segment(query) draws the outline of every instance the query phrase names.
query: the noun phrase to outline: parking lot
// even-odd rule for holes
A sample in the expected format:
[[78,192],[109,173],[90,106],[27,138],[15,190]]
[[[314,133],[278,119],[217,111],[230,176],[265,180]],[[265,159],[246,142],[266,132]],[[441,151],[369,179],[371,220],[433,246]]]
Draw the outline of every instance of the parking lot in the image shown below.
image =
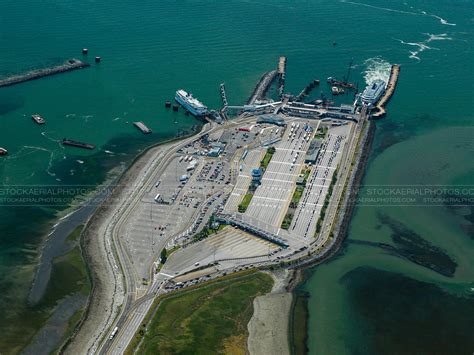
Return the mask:
[[306,125],[306,121],[297,120],[292,127],[290,124],[286,129],[282,139],[274,145],[276,150],[261,180],[261,184],[257,189],[253,197],[245,214],[250,216],[255,219],[263,221],[272,226],[279,228],[285,215],[290,201],[294,191],[296,180],[299,174],[310,142],[314,134],[314,130],[310,124]]
[[350,129],[350,125],[330,128],[328,135],[324,140],[321,147],[316,164],[313,167],[302,196],[294,215],[289,231],[290,233],[304,238],[309,237],[313,237],[315,232],[317,223],[332,179],[340,160],[343,149]]
[[[277,249],[277,246],[238,229],[230,226],[200,242],[192,244],[184,248],[177,251],[170,256],[167,262],[161,271],[162,274],[170,275],[174,276],[176,273],[180,273],[224,259],[233,259],[250,258],[258,256],[267,255]],[[235,260],[236,266],[240,263]]]
[[234,189],[230,195],[225,208],[229,212],[234,212],[238,210],[238,206],[241,202],[244,195],[246,194],[252,179],[251,174],[252,169],[259,167],[261,159],[262,159],[266,151],[260,147],[248,151],[244,159],[238,158],[239,174],[237,177]]

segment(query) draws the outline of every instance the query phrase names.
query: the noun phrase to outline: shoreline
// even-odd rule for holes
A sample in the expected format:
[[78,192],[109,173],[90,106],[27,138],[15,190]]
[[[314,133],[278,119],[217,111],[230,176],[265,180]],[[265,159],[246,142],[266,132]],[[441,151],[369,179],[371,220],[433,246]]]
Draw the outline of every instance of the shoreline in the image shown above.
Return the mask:
[[[138,176],[143,176],[151,165],[165,152],[167,147],[171,146],[187,138],[200,134],[205,125],[200,125],[199,129],[187,135],[176,137],[150,145],[137,155],[117,178],[115,186],[109,186],[113,189],[100,204],[89,218],[82,231],[80,240],[82,253],[85,260],[92,286],[92,290],[89,296],[84,314],[70,337],[60,346],[59,353],[77,353],[87,349],[88,353],[97,349],[91,348],[98,339],[91,339],[92,334],[98,333],[97,329],[107,330],[103,325],[108,323],[111,318],[115,318],[123,303],[123,276],[121,271],[114,275],[114,270],[119,270],[119,266],[115,263],[116,253],[113,249],[107,237],[110,232],[108,227],[110,222],[121,209],[117,204],[106,204],[107,200],[125,200],[131,192],[133,186],[142,183]],[[122,293],[122,297],[117,300],[114,296],[118,293]],[[107,316],[103,314],[104,310],[107,313],[114,313]],[[131,189],[124,189],[129,185]],[[104,254],[108,258],[103,258]]]
[[[366,134],[364,136],[362,141],[362,146],[359,150],[360,153],[357,166],[352,173],[347,186],[347,191],[344,198],[339,207],[344,208],[344,211],[339,213],[339,218],[336,226],[337,232],[334,243],[329,247],[327,253],[323,254],[320,258],[316,258],[300,266],[292,267],[288,268],[294,271],[292,278],[287,285],[287,289],[292,295],[292,302],[289,311],[290,316],[288,334],[290,350],[290,354],[306,354],[309,350],[307,342],[308,334],[308,326],[309,316],[308,303],[309,295],[299,290],[305,283],[309,277],[307,270],[313,267],[323,263],[336,255],[340,250],[347,237],[348,230],[352,217],[354,211],[355,203],[351,203],[357,196],[359,191],[360,183],[365,175],[366,167],[370,154],[371,147],[375,137],[376,126],[374,122],[369,120]],[[300,332],[304,332],[303,342],[298,345],[295,341],[295,336]],[[296,320],[298,317],[298,313],[302,313],[300,319]]]
[[[359,191],[360,184],[365,174],[365,170],[370,154],[371,147],[374,140],[376,127],[374,121],[368,120],[368,125],[360,139],[355,158],[357,162],[352,170],[345,188],[345,192],[338,207],[338,218],[335,226],[336,236],[327,248],[320,253],[316,254],[296,265],[285,265],[281,268],[269,272],[280,285],[278,292],[273,290],[269,293],[254,300],[254,315],[248,325],[249,334],[248,343],[248,350],[251,355],[261,353],[262,349],[276,349],[272,345],[273,339],[278,339],[286,338],[289,354],[306,354],[309,350],[307,342],[309,313],[307,305],[309,295],[298,290],[305,283],[310,275],[306,271],[310,268],[329,260],[339,252],[343,243],[347,237],[347,233],[355,207],[354,201]],[[271,324],[270,329],[265,331],[271,334],[270,338],[263,336],[263,332],[250,325],[257,312],[257,321],[264,325],[264,320]],[[286,325],[282,326],[273,311],[275,307],[279,309],[279,314],[287,314]],[[253,344],[251,338],[258,338],[260,343],[257,347]],[[281,300],[275,300],[275,295],[281,295]],[[290,302],[282,296],[286,295]]]
[[[133,170],[133,166],[152,150],[159,150],[166,146],[177,142],[199,133],[204,125],[198,125],[198,129],[189,134],[177,137],[173,137],[165,140],[154,143],[145,148],[134,157],[130,161],[125,168],[118,172],[112,174],[110,179],[106,179],[103,183],[98,184],[93,193],[86,197],[79,206],[66,208],[65,212],[53,219],[50,223],[54,224],[49,235],[46,237],[41,246],[40,256],[38,261],[29,292],[27,296],[29,304],[35,304],[39,302],[43,296],[51,277],[52,260],[64,251],[65,242],[70,232],[80,225],[85,225],[80,236],[80,251],[85,263],[88,276],[92,286],[92,290],[87,297],[84,313],[71,335],[66,341],[57,344],[58,353],[62,353],[71,340],[78,331],[88,311],[94,287],[94,281],[89,263],[89,259],[83,243],[84,236],[91,220],[108,199],[112,199],[114,191],[118,188],[124,189],[123,182],[129,170]],[[44,329],[48,323],[42,325],[35,334],[32,339]],[[53,316],[59,311],[55,307],[50,314]],[[23,347],[26,348],[31,345],[30,341]]]
[[[85,312],[73,333],[66,342],[61,345],[60,352],[73,353],[82,349],[93,351],[97,349],[99,339],[91,339],[91,334],[97,334],[97,328],[106,331],[105,326],[119,314],[125,297],[123,293],[123,274],[113,272],[119,268],[111,256],[112,252],[115,258],[115,252],[110,244],[108,226],[113,218],[120,210],[114,205],[105,204],[106,198],[101,204],[89,218],[81,235],[81,248],[92,284],[92,291],[89,295]],[[323,262],[337,253],[345,237],[353,207],[348,203],[349,197],[353,198],[358,192],[358,184],[363,176],[370,146],[373,139],[374,123],[368,120],[368,125],[360,139],[356,157],[358,161],[356,167],[351,173],[347,186],[350,194],[345,194],[338,207],[344,206],[346,211],[340,212],[336,223],[337,235],[323,253],[316,254],[309,260],[303,260],[296,265],[289,265],[283,266],[289,270],[293,270],[291,279],[285,285],[285,289],[291,300],[288,304],[287,308],[288,321],[294,312],[296,300],[295,289],[306,281],[302,270]],[[167,146],[197,134],[202,131],[203,125],[201,130],[185,137],[180,137],[152,145],[136,156],[129,165],[117,179],[117,185],[107,198],[125,198],[123,186],[136,185],[139,176],[143,174],[152,163],[159,159],[160,154]],[[291,344],[290,333],[290,322],[285,331],[287,341]],[[101,259],[99,254],[108,255],[107,260]],[[105,311],[109,315],[99,315]],[[123,295],[117,298],[117,293]]]

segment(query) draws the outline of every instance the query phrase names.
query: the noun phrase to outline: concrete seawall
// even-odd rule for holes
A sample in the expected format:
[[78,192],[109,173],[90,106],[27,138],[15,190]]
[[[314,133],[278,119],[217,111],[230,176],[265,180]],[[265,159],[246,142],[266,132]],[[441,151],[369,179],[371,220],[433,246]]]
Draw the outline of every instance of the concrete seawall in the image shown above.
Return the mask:
[[90,64],[81,61],[73,58],[64,63],[64,64],[53,67],[41,69],[34,70],[23,74],[16,75],[0,80],[0,87],[12,86],[20,83],[37,79],[47,76],[53,75],[79,69],[85,68],[90,66]]

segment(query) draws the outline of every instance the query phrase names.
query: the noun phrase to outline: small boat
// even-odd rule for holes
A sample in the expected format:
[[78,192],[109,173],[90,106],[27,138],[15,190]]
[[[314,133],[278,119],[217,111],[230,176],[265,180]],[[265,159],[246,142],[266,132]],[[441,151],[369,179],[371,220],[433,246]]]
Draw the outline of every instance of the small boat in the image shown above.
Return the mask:
[[0,156],[3,156],[8,154],[8,151],[4,148],[0,147]]
[[45,120],[39,115],[35,114],[31,116],[32,118],[36,123],[42,125],[40,124],[45,124]]

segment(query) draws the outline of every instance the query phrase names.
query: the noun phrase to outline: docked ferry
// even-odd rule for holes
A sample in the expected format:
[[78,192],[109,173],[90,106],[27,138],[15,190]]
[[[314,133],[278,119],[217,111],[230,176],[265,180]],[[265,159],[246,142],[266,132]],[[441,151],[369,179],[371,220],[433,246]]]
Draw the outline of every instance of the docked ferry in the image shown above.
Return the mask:
[[176,92],[175,100],[180,104],[188,111],[192,114],[196,116],[205,116],[208,112],[208,108],[201,102],[190,94],[185,91],[181,89]]
[[368,106],[372,106],[373,105],[378,101],[385,91],[386,85],[385,81],[381,79],[376,79],[369,87],[368,85],[360,96],[360,101],[364,104]]

